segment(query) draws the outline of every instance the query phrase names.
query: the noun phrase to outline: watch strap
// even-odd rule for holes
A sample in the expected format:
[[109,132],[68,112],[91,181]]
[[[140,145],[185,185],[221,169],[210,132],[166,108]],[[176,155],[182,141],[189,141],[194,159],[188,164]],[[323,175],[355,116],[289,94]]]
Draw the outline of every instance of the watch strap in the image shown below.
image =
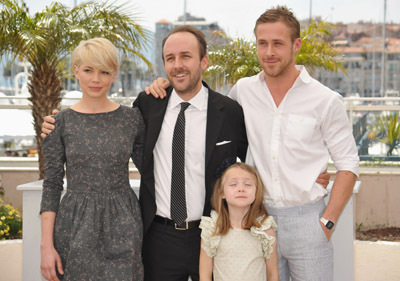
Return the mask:
[[334,225],[335,225],[334,222],[333,222],[322,217],[321,216],[320,220],[325,226],[326,228],[330,230],[333,229]]

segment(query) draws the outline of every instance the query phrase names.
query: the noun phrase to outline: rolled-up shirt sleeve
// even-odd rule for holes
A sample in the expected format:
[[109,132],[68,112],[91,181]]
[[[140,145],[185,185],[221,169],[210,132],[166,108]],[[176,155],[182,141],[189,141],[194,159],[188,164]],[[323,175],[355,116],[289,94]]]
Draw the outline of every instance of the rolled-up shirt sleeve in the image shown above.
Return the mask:
[[359,159],[357,147],[352,132],[352,127],[347,116],[346,110],[343,102],[343,98],[338,94],[333,96],[329,103],[322,127],[325,142],[326,142],[331,158],[334,163],[335,167],[338,171],[343,170],[350,171],[358,177],[359,175]]

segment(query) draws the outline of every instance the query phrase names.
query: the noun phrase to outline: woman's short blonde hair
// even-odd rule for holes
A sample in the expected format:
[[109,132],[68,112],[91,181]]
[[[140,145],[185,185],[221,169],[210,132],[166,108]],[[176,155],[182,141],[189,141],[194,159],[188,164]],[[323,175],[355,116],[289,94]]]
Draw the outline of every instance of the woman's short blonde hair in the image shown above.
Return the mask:
[[72,54],[72,60],[74,65],[79,66],[83,64],[87,64],[98,68],[104,71],[111,72],[118,71],[119,67],[118,53],[116,48],[108,39],[102,38],[91,38],[93,39],[85,40],[81,41],[79,45],[75,48]]

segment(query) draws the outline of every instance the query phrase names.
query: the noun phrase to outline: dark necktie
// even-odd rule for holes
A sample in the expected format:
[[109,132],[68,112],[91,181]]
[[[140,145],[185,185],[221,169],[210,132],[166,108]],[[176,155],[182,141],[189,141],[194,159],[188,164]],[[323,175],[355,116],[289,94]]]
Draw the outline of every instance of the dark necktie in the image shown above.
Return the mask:
[[174,130],[172,144],[172,165],[171,188],[171,204],[170,209],[171,215],[171,219],[174,220],[177,225],[179,225],[185,221],[187,217],[186,199],[185,192],[185,114],[185,110],[189,107],[190,103],[186,102],[181,102],[181,109],[178,115]]

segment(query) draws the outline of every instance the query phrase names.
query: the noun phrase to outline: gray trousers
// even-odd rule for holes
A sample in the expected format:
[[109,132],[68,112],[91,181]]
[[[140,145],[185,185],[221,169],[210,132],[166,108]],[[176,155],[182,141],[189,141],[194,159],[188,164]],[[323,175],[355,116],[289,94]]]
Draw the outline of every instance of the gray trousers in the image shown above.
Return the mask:
[[279,208],[267,206],[268,213],[273,216],[277,224],[277,248],[279,276],[279,281],[333,281],[333,249],[332,242],[328,240],[320,224],[319,220],[326,206],[323,199],[316,202],[300,206]]

